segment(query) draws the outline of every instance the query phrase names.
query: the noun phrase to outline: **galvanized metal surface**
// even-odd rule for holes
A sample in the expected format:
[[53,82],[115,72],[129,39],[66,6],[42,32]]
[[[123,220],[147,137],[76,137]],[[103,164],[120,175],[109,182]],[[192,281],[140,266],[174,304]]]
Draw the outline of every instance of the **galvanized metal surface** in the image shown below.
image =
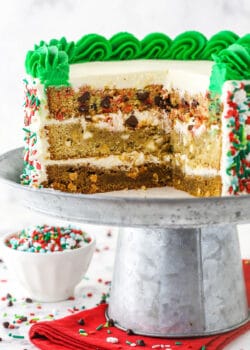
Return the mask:
[[149,227],[192,227],[204,225],[212,225],[224,223],[242,223],[250,221],[250,196],[197,198],[188,197],[184,192],[177,191],[168,188],[152,189],[145,191],[130,191],[91,195],[75,194],[66,193],[47,189],[33,189],[19,184],[20,175],[22,171],[23,162],[22,159],[22,149],[20,148],[0,156],[0,180],[4,181],[11,191],[15,193],[15,198],[24,205],[38,211],[73,221],[79,221],[88,223],[119,226]]
[[215,227],[205,227],[201,229],[158,229],[126,228],[120,230],[115,262],[111,296],[108,312],[108,316],[116,321],[116,325],[124,329],[131,329],[138,334],[168,337],[202,336],[227,331],[242,324],[248,320],[248,313],[237,232],[235,227],[231,225],[226,225]]

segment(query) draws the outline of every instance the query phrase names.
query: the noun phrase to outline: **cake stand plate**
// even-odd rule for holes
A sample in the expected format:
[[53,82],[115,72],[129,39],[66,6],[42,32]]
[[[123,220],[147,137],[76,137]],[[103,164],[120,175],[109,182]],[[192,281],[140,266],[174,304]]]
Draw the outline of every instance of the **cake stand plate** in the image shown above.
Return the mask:
[[118,327],[125,329],[131,329],[138,334],[151,335],[163,337],[183,337],[207,335],[230,330],[239,326],[248,320],[248,313],[236,224],[250,222],[250,196],[194,198],[181,191],[168,188],[116,192],[90,195],[65,193],[48,189],[33,189],[19,184],[19,178],[22,171],[22,148],[0,155],[0,177],[23,205],[35,210],[69,220],[95,224],[120,226],[120,231],[118,241],[110,301],[107,316],[113,319]]

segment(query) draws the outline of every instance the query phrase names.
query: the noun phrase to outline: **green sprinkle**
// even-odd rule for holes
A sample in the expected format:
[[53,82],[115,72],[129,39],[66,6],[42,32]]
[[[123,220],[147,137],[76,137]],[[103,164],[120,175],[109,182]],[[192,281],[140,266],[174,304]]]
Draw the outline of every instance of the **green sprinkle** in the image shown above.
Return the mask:
[[24,339],[25,337],[21,335],[13,335],[12,338],[19,339]]
[[131,342],[127,340],[126,339],[126,344],[131,345],[133,343]]
[[108,334],[111,334],[111,330],[109,328],[107,331]]
[[95,329],[99,331],[100,330],[103,328],[103,324],[101,324]]
[[206,350],[206,346],[204,345],[203,345],[200,350]]
[[174,345],[182,345],[182,343],[178,341],[174,343],[176,344]]
[[86,332],[80,332],[82,333],[78,333],[83,336],[88,336],[88,333]]
[[79,333],[85,333],[87,332],[83,329],[79,329]]

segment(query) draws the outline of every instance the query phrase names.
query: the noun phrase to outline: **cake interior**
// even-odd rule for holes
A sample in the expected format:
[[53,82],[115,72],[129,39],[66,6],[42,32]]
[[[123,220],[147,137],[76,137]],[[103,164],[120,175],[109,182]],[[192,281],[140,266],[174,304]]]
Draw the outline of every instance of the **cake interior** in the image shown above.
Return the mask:
[[136,60],[135,61],[75,64],[70,66],[70,87],[48,87],[44,98],[47,102],[39,117],[39,124],[35,121],[29,127],[38,133],[40,140],[40,158],[44,164],[42,185],[69,192],[92,193],[118,190],[157,187],[168,185],[186,191],[195,196],[216,196],[221,194],[222,183],[220,174],[221,158],[221,119],[222,107],[220,101],[212,98],[207,92],[212,62],[193,62]]

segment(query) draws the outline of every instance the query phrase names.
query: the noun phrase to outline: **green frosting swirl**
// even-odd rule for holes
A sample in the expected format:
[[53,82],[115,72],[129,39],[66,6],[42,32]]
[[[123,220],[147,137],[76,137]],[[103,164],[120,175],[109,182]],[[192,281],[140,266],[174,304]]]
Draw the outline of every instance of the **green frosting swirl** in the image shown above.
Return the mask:
[[204,35],[196,31],[187,31],[177,36],[173,41],[166,35],[162,33],[151,33],[145,37],[140,41],[132,34],[125,32],[117,33],[109,39],[97,34],[89,34],[84,36],[77,42],[68,42],[64,37],[59,40],[53,39],[48,43],[42,41],[37,45],[35,45],[34,50],[27,53],[25,64],[27,73],[36,78],[38,78],[47,86],[53,85],[57,86],[64,85],[69,85],[69,66],[70,64],[94,61],[107,61],[139,59],[163,59],[186,60],[215,60],[214,68],[213,66],[210,90],[220,94],[222,85],[225,80],[240,79],[249,79],[249,67],[250,33],[240,38],[234,33],[230,31],[222,31],[211,37],[208,41]]
[[250,46],[250,34],[247,34],[242,37],[238,39],[236,43],[238,44],[242,44],[245,45]]
[[168,57],[169,59],[184,60],[192,60],[199,59],[207,41],[206,37],[202,34],[198,32],[194,31],[188,31],[186,32],[181,34],[176,37],[173,42],[170,48],[170,51]]
[[205,60],[212,60],[212,56],[213,54],[217,54],[222,50],[226,48],[236,42],[239,37],[234,33],[230,31],[221,31],[211,37],[207,43],[207,44],[202,54],[201,58]]
[[141,41],[141,49],[140,58],[149,59],[162,59],[167,58],[170,46],[171,46],[172,40],[166,35],[162,33],[152,33],[148,35]]
[[29,51],[26,57],[25,65],[27,73],[35,78],[39,78],[46,87],[50,85],[56,85],[54,86],[63,85],[69,85],[68,81],[69,75],[69,68],[68,55],[64,51],[60,51],[57,46],[48,46],[50,47],[44,46],[40,47],[35,51]]
[[222,86],[225,81],[230,80],[235,80],[250,79],[250,45],[240,44],[236,43],[223,50],[216,55],[212,55],[213,60],[214,58],[215,63],[213,67],[210,82],[210,89],[213,93],[217,94],[221,94]]
[[109,41],[111,46],[112,52],[111,57],[110,55],[111,60],[129,60],[138,58],[141,51],[141,46],[139,40],[133,35],[129,33],[125,32],[120,32],[122,33],[118,33],[111,37]]
[[76,42],[74,56],[72,60],[72,63],[76,63],[94,61],[106,61],[110,59],[112,51],[111,46],[108,40],[104,37],[100,35],[96,34],[89,34],[84,36],[80,39],[80,40]]
[[39,45],[35,45],[35,50],[36,50],[44,46],[48,46],[46,47],[52,46],[56,46],[60,51],[64,51],[68,56],[69,63],[71,63],[73,56],[74,58],[75,43],[71,41],[72,42],[67,42],[66,38],[64,37],[63,36],[60,40],[54,39],[50,40],[50,42],[48,43],[41,41]]

